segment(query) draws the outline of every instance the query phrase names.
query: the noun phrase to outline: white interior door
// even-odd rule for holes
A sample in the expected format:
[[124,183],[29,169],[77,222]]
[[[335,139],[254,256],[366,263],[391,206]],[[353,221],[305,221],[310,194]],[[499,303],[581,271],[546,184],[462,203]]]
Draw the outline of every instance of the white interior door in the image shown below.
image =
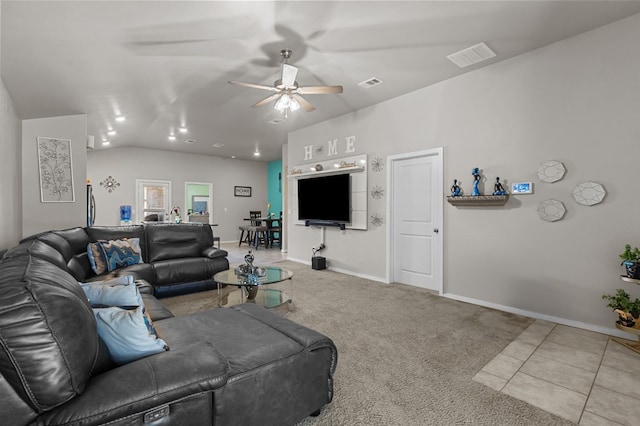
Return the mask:
[[390,157],[389,171],[391,180],[391,210],[390,214],[391,230],[390,234],[391,252],[390,257],[392,265],[390,267],[392,282],[399,282],[442,292],[442,239],[441,232],[443,195],[442,190],[442,149],[440,149]]

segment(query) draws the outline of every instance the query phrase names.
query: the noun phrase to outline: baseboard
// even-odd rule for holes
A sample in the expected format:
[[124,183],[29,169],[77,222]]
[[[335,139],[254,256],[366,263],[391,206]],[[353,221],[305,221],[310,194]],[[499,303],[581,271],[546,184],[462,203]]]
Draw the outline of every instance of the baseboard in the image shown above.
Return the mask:
[[[327,269],[329,270],[347,275],[355,276],[361,278],[382,283],[387,283],[383,278],[357,273],[352,271],[334,267],[328,266]],[[288,260],[307,265],[311,266],[311,260],[304,260],[291,257],[288,256],[287,259]]]
[[599,333],[618,337],[629,340],[634,340],[632,335],[614,328],[605,327],[593,324],[581,322],[559,317],[552,316],[499,304],[449,293],[445,293],[441,296],[451,299],[494,309],[515,314],[565,325],[592,331]]

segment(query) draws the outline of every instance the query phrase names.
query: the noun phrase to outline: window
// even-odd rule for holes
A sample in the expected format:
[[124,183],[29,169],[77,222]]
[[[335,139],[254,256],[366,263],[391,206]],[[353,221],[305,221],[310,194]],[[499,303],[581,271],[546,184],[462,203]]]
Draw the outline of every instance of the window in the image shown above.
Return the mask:
[[171,210],[171,181],[137,180],[137,197],[136,202],[137,210],[137,222],[165,222],[165,215]]

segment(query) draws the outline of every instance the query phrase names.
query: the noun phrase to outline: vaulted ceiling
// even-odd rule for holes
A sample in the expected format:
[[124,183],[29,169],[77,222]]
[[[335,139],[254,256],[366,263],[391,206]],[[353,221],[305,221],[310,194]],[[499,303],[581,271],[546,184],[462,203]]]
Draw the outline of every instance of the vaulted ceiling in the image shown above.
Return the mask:
[[[640,12],[640,2],[632,1],[295,1],[280,2],[210,1],[1,1],[1,76],[21,119],[78,114],[88,115],[88,133],[96,137],[96,150],[132,146],[264,161],[279,159],[288,132],[348,113],[630,16]],[[287,48],[294,52],[289,62],[299,68],[297,80],[301,86],[343,85],[343,94],[304,95],[317,109],[289,113],[286,118],[269,104],[256,108],[250,107],[271,92],[231,85],[229,79],[271,86],[280,76],[280,50]],[[459,69],[446,56],[484,41],[498,55],[482,63]],[[374,77],[383,83],[366,89],[357,84]],[[118,114],[126,117],[122,123],[114,120]],[[110,141],[109,146],[101,146],[102,139]],[[262,156],[252,156],[257,149]]]

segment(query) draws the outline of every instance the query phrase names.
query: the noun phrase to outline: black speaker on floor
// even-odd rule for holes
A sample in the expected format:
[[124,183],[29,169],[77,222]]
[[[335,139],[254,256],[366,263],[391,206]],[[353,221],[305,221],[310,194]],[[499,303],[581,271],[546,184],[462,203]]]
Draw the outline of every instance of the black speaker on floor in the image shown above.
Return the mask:
[[317,270],[322,270],[326,269],[326,259],[325,257],[317,256],[313,256],[312,259],[312,269]]

